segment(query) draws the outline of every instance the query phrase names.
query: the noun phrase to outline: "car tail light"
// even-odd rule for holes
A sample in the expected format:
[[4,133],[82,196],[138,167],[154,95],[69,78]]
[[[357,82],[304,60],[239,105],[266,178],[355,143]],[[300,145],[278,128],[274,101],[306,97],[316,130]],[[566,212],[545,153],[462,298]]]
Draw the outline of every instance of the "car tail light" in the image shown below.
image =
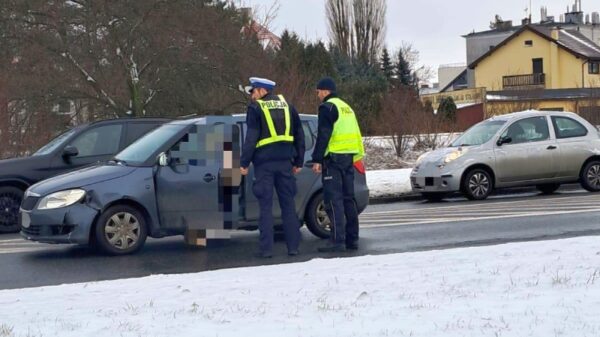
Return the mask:
[[365,163],[361,160],[354,162],[354,168],[361,174],[366,174],[366,170],[364,164]]

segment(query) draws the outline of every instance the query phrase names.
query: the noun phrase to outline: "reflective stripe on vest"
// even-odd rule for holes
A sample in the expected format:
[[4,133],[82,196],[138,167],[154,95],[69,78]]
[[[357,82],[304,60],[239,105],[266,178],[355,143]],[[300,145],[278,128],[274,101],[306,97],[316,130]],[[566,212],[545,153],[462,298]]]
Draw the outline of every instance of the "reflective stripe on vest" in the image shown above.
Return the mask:
[[[293,142],[294,138],[291,134],[291,119],[289,107],[283,96],[279,95],[279,101],[273,100],[268,101],[258,100],[257,101],[262,111],[269,130],[270,137],[259,140],[256,147],[258,148],[270,144],[277,142]],[[281,108],[284,112],[285,122],[285,131],[283,135],[278,135],[271,115],[270,110],[277,110]]]
[[364,149],[360,129],[353,109],[345,102],[338,98],[332,98],[327,101],[335,105],[338,112],[338,118],[333,127],[333,131],[326,150],[325,155],[329,153],[350,154],[354,154],[354,163],[364,157]]

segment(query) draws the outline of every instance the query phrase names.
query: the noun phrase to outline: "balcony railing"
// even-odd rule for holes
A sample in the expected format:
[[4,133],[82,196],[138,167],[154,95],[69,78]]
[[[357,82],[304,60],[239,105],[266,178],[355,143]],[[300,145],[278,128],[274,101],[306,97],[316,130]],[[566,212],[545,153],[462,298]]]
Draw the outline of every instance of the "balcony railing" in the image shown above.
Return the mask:
[[545,87],[545,73],[538,73],[534,74],[506,76],[503,77],[503,89],[515,89],[521,87],[525,88],[538,87]]

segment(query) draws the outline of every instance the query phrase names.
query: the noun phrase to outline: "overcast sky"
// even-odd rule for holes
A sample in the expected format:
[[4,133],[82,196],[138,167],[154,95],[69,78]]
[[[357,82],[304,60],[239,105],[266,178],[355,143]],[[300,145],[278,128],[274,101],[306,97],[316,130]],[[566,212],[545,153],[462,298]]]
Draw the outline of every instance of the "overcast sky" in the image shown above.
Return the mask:
[[[461,63],[466,62],[465,40],[461,36],[473,31],[487,30],[496,13],[504,20],[513,20],[513,24],[520,24],[521,19],[526,16],[525,10],[529,5],[529,0],[392,0],[388,0],[386,44],[390,50],[396,50],[403,40],[409,42],[420,52],[420,62],[436,69],[440,64]],[[325,0],[279,0],[280,7],[277,17],[272,25],[276,34],[280,34],[286,28],[309,40],[328,40],[327,26],[324,11]],[[532,14],[534,23],[540,20],[540,6],[548,7],[548,15],[554,15],[557,20],[575,0],[532,0]],[[585,13],[600,12],[600,0],[582,0],[582,8]],[[244,5],[253,7],[268,8],[277,0],[243,0]]]

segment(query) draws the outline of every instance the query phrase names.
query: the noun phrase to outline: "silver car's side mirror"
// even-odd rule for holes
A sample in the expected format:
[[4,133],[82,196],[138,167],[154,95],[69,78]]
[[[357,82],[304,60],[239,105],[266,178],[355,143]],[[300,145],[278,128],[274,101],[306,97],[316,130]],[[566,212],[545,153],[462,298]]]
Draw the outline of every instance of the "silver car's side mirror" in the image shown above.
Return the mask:
[[163,152],[164,153],[159,154],[158,159],[158,165],[163,167],[168,166],[169,162],[167,154]]

